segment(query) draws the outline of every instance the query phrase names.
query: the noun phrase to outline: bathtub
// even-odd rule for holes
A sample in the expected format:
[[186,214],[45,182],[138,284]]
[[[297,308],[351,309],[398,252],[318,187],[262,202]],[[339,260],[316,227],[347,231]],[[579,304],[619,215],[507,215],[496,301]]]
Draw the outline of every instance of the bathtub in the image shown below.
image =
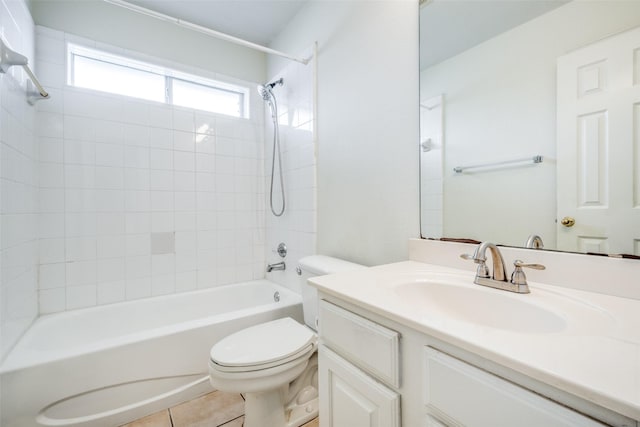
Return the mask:
[[117,426],[213,390],[208,381],[208,357],[211,346],[221,338],[237,330],[259,323],[288,316],[302,322],[301,296],[268,280],[258,280],[204,290],[83,309],[43,316],[37,319],[0,366],[0,425],[5,427],[48,426]]

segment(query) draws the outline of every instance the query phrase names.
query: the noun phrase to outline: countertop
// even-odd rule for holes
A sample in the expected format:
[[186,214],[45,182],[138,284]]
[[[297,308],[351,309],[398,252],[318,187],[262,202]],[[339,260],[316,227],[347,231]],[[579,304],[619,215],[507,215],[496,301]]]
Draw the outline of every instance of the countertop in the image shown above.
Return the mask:
[[[530,294],[515,294],[473,284],[474,273],[457,269],[413,261],[406,261],[361,270],[311,278],[310,283],[324,293],[329,294],[489,360],[633,419],[640,420],[640,301],[538,283],[529,281]],[[488,326],[429,313],[419,303],[398,291],[402,284],[416,281],[429,287],[429,281],[446,280],[448,276],[463,280],[489,294],[500,293],[500,297],[520,299],[537,306],[548,307],[564,319],[566,326],[558,330],[539,332],[528,332]]]

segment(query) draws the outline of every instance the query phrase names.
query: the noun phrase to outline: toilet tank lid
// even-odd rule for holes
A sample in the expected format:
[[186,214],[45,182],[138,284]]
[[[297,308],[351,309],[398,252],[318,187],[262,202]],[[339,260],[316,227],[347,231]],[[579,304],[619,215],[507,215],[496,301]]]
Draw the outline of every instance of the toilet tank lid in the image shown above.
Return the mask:
[[299,265],[302,270],[317,275],[324,275],[367,268],[366,266],[336,258],[323,255],[313,255],[311,256],[304,257],[299,260]]

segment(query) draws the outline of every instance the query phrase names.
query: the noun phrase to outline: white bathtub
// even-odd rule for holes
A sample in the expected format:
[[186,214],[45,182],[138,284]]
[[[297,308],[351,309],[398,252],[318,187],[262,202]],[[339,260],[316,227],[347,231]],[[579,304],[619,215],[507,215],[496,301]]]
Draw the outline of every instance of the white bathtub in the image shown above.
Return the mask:
[[[152,298],[43,316],[36,321],[0,366],[0,425],[5,427],[44,426],[116,426],[210,391],[207,362],[211,346],[222,337],[253,324],[288,316],[302,321],[302,308],[300,296],[269,281],[259,280],[187,293]],[[274,301],[275,292],[279,292],[279,301]]]

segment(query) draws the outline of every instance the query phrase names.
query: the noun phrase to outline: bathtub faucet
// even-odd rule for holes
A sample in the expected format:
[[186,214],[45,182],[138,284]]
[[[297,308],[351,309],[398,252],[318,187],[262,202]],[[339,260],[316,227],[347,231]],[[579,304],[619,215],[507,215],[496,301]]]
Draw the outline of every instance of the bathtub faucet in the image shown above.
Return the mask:
[[276,263],[267,265],[266,271],[269,272],[276,270],[276,271],[280,270],[284,271],[286,269],[286,265],[284,261],[283,261]]

